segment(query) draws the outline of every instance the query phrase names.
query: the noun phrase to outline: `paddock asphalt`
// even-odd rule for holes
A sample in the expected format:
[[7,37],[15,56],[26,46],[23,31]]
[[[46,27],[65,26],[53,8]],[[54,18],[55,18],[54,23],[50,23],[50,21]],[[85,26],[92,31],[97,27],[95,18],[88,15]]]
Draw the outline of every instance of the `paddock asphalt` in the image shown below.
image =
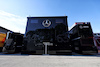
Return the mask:
[[100,67],[100,55],[82,55],[78,54],[68,55],[21,55],[21,53],[10,54],[0,53],[0,67]]

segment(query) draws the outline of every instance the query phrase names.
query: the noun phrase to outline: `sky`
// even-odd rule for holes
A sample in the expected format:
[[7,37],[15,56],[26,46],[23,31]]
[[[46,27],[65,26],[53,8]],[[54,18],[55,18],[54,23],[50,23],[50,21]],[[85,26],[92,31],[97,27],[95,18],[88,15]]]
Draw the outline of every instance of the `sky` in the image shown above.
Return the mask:
[[32,16],[30,17],[39,16],[68,16],[68,24],[69,28],[76,22],[90,22],[94,33],[100,33],[100,0],[0,0],[0,26],[1,26],[8,29],[13,31],[16,32],[25,33],[26,25],[27,21],[27,17]]

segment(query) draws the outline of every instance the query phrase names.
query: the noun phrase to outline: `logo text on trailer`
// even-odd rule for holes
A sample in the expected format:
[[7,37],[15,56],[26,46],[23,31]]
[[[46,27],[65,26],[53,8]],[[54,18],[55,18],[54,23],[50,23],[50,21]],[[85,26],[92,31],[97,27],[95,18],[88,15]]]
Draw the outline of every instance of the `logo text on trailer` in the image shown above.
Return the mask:
[[42,23],[43,26],[45,27],[49,27],[51,25],[51,21],[47,20],[44,20]]

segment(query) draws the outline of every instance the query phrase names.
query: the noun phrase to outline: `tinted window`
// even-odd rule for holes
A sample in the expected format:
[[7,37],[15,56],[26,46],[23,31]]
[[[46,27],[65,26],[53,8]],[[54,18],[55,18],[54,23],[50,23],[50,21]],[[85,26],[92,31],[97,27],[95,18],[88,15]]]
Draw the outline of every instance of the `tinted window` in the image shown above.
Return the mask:
[[31,23],[38,23],[38,20],[33,19],[32,21],[31,19]]
[[96,35],[95,33],[94,35]]
[[98,34],[99,36],[100,34],[100,33]]
[[63,20],[61,19],[56,19],[56,23],[63,23]]
[[11,33],[9,33],[8,39],[12,39],[15,38],[15,35]]

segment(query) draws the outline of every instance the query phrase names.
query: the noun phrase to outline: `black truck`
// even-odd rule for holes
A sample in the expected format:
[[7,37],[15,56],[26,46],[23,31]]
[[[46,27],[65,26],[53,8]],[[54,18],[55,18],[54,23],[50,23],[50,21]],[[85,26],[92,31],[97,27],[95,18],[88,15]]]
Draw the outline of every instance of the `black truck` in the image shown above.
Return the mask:
[[68,30],[67,20],[67,16],[54,16],[52,17],[27,17],[27,22],[26,29],[24,37],[24,39],[22,47],[22,52],[20,53],[25,54],[70,54],[72,53],[71,49],[71,45],[69,45],[69,42],[68,33],[66,33]]
[[3,51],[8,53],[12,53],[21,52],[22,48],[23,38],[23,34],[15,32],[8,31],[7,34],[5,42],[3,47]]
[[92,28],[90,22],[76,22],[72,27],[70,31],[69,30],[70,38],[70,43],[72,46],[72,51],[77,53],[84,54],[97,54],[97,52],[98,52],[95,44],[94,41]]

